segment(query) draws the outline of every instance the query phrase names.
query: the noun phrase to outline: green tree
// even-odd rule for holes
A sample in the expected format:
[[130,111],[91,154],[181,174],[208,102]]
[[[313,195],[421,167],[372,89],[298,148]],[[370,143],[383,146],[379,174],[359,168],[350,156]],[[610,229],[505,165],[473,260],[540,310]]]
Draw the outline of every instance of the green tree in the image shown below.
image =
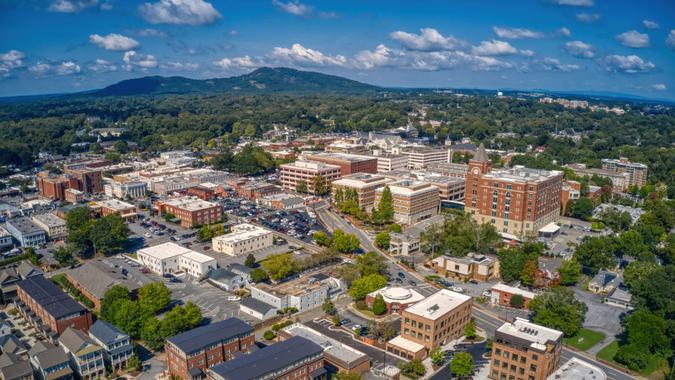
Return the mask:
[[333,377],[337,380],[363,380],[363,376],[359,374],[354,372],[350,372],[342,370],[336,375]]
[[160,282],[154,282],[145,285],[138,290],[138,301],[143,312],[149,315],[153,315],[166,308],[170,304],[171,298],[171,293],[164,283]]
[[153,316],[148,318],[142,328],[140,337],[146,344],[151,350],[160,350],[163,346],[165,337],[161,334],[161,328],[162,322],[156,317]]
[[393,197],[390,189],[388,185],[385,185],[378,205],[377,212],[378,215],[381,220],[386,223],[393,221],[394,214],[393,203]]
[[588,308],[584,303],[577,300],[572,290],[568,288],[559,287],[552,288],[538,295],[529,303],[529,307],[533,314],[532,321],[541,325],[555,329],[563,332],[566,337],[574,336],[581,328]]
[[127,142],[124,140],[119,140],[115,142],[113,146],[116,151],[121,154],[125,154],[128,153],[129,149]]
[[390,242],[390,236],[388,232],[386,231],[380,231],[375,237],[375,245],[380,248],[385,249],[385,250],[389,248]]
[[263,337],[267,340],[271,340],[275,338],[276,336],[276,335],[273,330],[268,330],[264,332]]
[[511,247],[500,250],[498,254],[500,262],[500,273],[503,280],[509,282],[520,280],[529,274],[531,277],[531,270],[536,263],[539,256],[543,251],[543,245],[539,243],[526,241],[520,247]]
[[323,196],[327,194],[330,190],[326,180],[323,176],[317,175],[312,178],[312,183],[314,190],[314,194],[319,196]]
[[328,315],[334,315],[337,313],[337,309],[335,307],[333,303],[330,299],[326,299],[323,304],[322,306],[322,310]]
[[336,229],[333,234],[331,248],[341,253],[352,253],[358,249],[360,245],[358,238],[354,234],[350,234],[344,233],[342,230]]
[[66,266],[74,264],[77,262],[74,257],[73,254],[74,249],[71,245],[67,245],[56,248],[53,254],[54,258],[58,262],[60,266]]
[[644,369],[648,364],[652,360],[656,357],[668,357],[671,353],[671,347],[672,337],[669,333],[668,322],[663,318],[652,313],[645,309],[639,309],[627,317],[625,321],[625,340],[621,346],[615,357],[617,361],[628,366],[632,370],[638,371]]
[[140,336],[141,328],[143,327],[145,319],[145,315],[142,311],[138,303],[128,299],[120,299],[113,304],[110,311],[110,322],[117,327],[131,336],[136,338]]
[[289,253],[285,253],[283,254],[271,255],[261,262],[262,268],[266,271],[270,278],[276,281],[286,278],[289,275],[299,270],[300,268],[299,264],[295,258]]
[[382,315],[386,313],[387,309],[386,304],[382,295],[378,294],[375,298],[373,302],[372,308],[372,312],[376,315]]
[[347,264],[339,267],[338,272],[341,279],[349,286],[357,279],[362,275],[356,266],[351,264]]
[[363,255],[357,256],[355,260],[355,265],[361,276],[366,276],[372,274],[382,274],[386,273],[387,264],[386,266],[384,257],[380,254],[371,251]]
[[401,225],[396,223],[393,223],[389,225],[388,230],[391,232],[398,233],[402,233],[402,227]]
[[198,231],[196,237],[196,239],[200,242],[204,242],[212,239],[213,235],[212,231],[208,225],[202,225]]
[[558,270],[560,274],[560,283],[563,285],[573,285],[577,283],[581,275],[581,265],[575,258],[563,262]]
[[306,194],[308,191],[307,183],[306,182],[301,180],[302,181],[298,181],[296,185],[296,192],[303,194]]
[[172,213],[168,212],[164,212],[162,215],[163,219],[167,222],[171,222],[175,220],[176,218],[176,216]]
[[473,365],[474,365],[472,356],[466,352],[458,352],[454,354],[451,362],[450,367],[451,372],[457,377],[461,379],[470,377],[473,372]]
[[142,370],[142,361],[141,361],[139,356],[135,353],[128,359],[126,368],[137,372]]
[[109,322],[113,323],[112,318],[112,310],[113,306],[117,301],[122,300],[131,300],[128,288],[121,285],[114,285],[104,293],[104,296],[101,302],[101,317],[105,320]]
[[124,220],[118,214],[111,214],[97,220],[91,222],[91,226],[89,230],[89,237],[96,252],[100,252],[106,255],[117,253],[121,251],[126,243],[130,232]]
[[254,268],[257,266],[256,262],[257,262],[255,257],[254,255],[249,253],[246,258],[245,261],[245,265],[250,268]]
[[585,237],[576,249],[574,253],[574,258],[583,266],[587,268],[593,273],[597,273],[600,269],[612,267],[617,263],[614,254],[615,248],[615,242],[614,238],[607,236],[601,236],[599,237]]
[[519,309],[523,308],[525,301],[524,297],[522,295],[518,294],[514,294],[510,296],[509,305],[514,308]]
[[255,283],[263,282],[264,281],[268,279],[268,276],[266,271],[260,268],[256,268],[251,271],[250,276],[251,274],[251,280]]
[[318,231],[313,234],[313,239],[318,245],[323,246],[328,246],[331,244],[331,240],[328,236],[324,231]]
[[464,329],[464,334],[467,339],[472,340],[476,339],[478,335],[477,334],[476,325],[474,319],[472,318],[467,324]]
[[420,359],[415,358],[407,362],[399,362],[399,368],[404,375],[409,378],[413,379],[417,379],[422,376],[426,373],[426,369],[424,365]]
[[353,281],[349,290],[350,296],[355,300],[360,300],[364,299],[366,295],[372,292],[385,286],[387,282],[386,278],[378,274],[369,274],[371,275],[364,276]]
[[582,197],[577,200],[570,202],[567,209],[567,214],[574,218],[586,220],[592,216],[592,212],[594,208],[593,202],[589,198],[585,197]]
[[433,364],[438,367],[443,365],[445,360],[445,356],[440,347],[436,347],[429,352],[429,356]]

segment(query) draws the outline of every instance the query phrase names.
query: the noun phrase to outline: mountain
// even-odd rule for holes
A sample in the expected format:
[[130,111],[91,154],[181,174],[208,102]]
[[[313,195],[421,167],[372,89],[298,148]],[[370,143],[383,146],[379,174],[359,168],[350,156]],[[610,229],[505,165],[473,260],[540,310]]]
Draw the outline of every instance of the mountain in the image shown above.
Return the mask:
[[379,87],[336,76],[315,72],[303,71],[287,68],[274,68],[264,67],[244,75],[225,78],[217,78],[201,80],[177,77],[150,76],[122,81],[99,90],[88,93],[87,95],[104,96],[153,95],[168,94],[206,94],[221,93],[242,94],[287,93],[332,93],[359,94],[379,91]]

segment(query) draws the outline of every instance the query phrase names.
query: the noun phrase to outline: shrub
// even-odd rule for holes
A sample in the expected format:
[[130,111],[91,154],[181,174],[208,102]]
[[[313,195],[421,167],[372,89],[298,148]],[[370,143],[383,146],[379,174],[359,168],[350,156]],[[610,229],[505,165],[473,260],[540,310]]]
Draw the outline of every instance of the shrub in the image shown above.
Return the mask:
[[275,338],[276,336],[275,332],[271,330],[268,330],[264,332],[263,337],[267,340],[271,340]]

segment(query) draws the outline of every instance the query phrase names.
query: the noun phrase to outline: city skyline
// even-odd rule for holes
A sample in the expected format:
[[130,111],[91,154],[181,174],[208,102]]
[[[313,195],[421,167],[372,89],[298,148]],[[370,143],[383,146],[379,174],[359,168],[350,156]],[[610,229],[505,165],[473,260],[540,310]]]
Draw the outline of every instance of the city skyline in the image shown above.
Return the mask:
[[611,2],[592,0],[532,0],[512,6],[490,2],[457,2],[449,4],[434,1],[419,5],[403,2],[371,3],[268,0],[248,3],[194,0],[154,0],[142,3],[107,0],[65,0],[18,2],[0,1],[3,38],[0,42],[0,96],[74,92],[104,87],[124,79],[153,75],[199,78],[226,77],[243,74],[264,66],[282,66],[333,74],[384,87],[404,87],[546,89],[555,91],[623,93],[661,99],[675,99],[675,73],[672,68],[675,56],[675,6],[665,1],[649,1],[649,6],[638,6],[627,1]]

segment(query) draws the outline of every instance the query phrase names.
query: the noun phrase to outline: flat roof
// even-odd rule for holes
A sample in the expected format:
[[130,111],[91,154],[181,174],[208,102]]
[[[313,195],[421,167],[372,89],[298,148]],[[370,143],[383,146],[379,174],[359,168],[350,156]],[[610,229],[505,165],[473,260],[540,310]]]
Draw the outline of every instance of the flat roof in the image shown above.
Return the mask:
[[36,219],[36,220],[50,227],[66,225],[66,221],[63,219],[51,213],[46,213],[44,214],[37,214],[32,217]]
[[[405,178],[407,179],[400,179],[393,182],[388,183],[387,185],[390,189],[393,195],[399,195],[410,196],[427,192],[432,191],[439,192],[439,189],[437,187],[425,182],[413,179]],[[384,192],[382,187],[375,190],[378,192]]]
[[491,178],[508,181],[519,182],[538,183],[559,176],[563,176],[563,171],[551,170],[533,169],[518,165],[511,168],[492,171],[483,175],[484,180]]
[[381,175],[366,173],[355,173],[341,178],[332,182],[332,186],[342,186],[361,189],[361,188],[372,187],[379,185],[382,185],[390,181],[389,179]]
[[106,200],[98,201],[97,204],[103,207],[105,207],[113,210],[120,211],[125,210],[131,208],[135,208],[135,206],[126,202],[114,199],[108,199],[110,200]]
[[396,287],[386,287],[369,293],[369,296],[375,297],[380,293],[383,297],[384,301],[387,303],[401,303],[405,304],[414,303],[418,302],[426,298],[414,289],[410,288]]
[[560,230],[560,227],[554,223],[552,222],[548,224],[540,229],[539,228],[539,232],[544,233],[554,233]]
[[317,344],[323,348],[324,352],[346,363],[351,363],[359,360],[367,356],[367,355],[338,341],[302,324],[294,323],[283,330],[294,336],[299,336],[307,339]]
[[249,224],[244,224],[242,225],[236,226],[233,228],[239,228],[227,234],[219,236],[213,238],[212,241],[218,241],[222,242],[231,243],[243,241],[253,238],[262,236],[273,233],[268,230],[261,227]]
[[411,341],[399,335],[387,342],[388,345],[392,345],[403,349],[406,351],[415,353],[422,350],[426,347],[416,342]]
[[172,242],[167,242],[161,244],[141,249],[136,252],[138,253],[147,255],[156,259],[162,260],[165,259],[183,255],[193,251]]
[[197,211],[207,209],[214,207],[219,205],[217,203],[205,201],[197,197],[179,197],[160,202],[163,204],[171,206],[189,211]]
[[552,374],[548,378],[548,380],[604,380],[608,377],[605,372],[599,368],[589,363],[572,356],[570,360],[563,364]]
[[199,263],[206,263],[211,261],[215,261],[216,259],[210,256],[194,251],[191,250],[186,253],[182,255],[181,254],[181,258],[185,258]]
[[328,164],[322,162],[314,161],[294,161],[296,162],[281,165],[280,168],[301,169],[305,169],[319,171],[341,170],[340,166]]
[[530,342],[530,346],[539,350],[546,350],[546,343],[556,341],[562,338],[563,333],[560,331],[542,326],[531,322],[523,318],[518,317],[511,323],[505,323],[495,331],[500,333],[526,340],[526,341]]
[[435,319],[443,315],[459,306],[465,302],[471,300],[471,297],[445,289],[442,289],[423,300],[406,309],[405,312],[431,319]]
[[499,283],[493,286],[492,286],[491,290],[503,291],[504,292],[512,294],[518,294],[526,298],[533,299],[536,295],[536,294],[532,292],[515,287],[507,285],[502,283]]

